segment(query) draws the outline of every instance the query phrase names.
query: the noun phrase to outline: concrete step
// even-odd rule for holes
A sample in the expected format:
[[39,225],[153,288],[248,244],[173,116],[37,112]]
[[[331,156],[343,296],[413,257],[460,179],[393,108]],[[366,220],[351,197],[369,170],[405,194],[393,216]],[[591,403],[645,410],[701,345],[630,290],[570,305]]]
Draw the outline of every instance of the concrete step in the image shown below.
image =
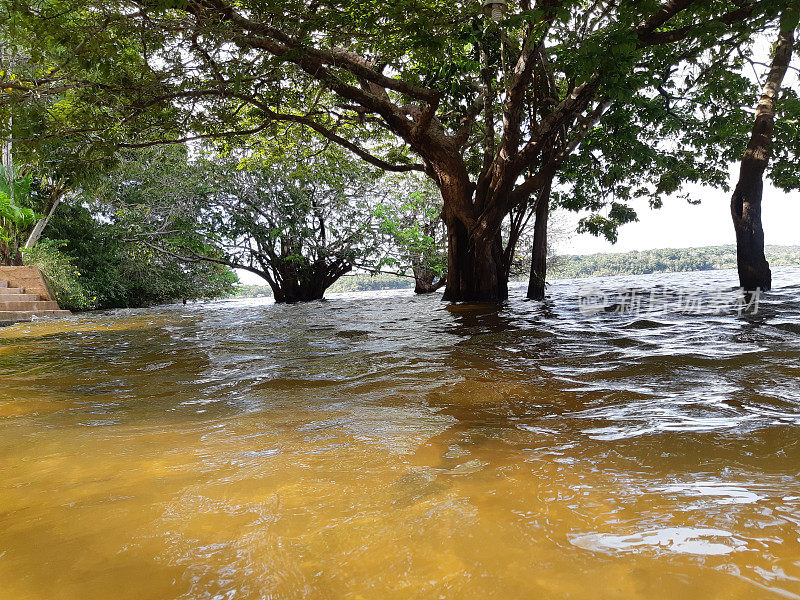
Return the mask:
[[13,302],[24,301],[37,301],[42,300],[40,296],[36,294],[12,294],[4,293],[8,291],[0,288],[0,302],[8,302],[15,301]]
[[5,311],[30,311],[53,310],[59,310],[58,303],[54,301],[46,301],[36,300],[34,301],[12,301],[0,302],[0,312]]
[[33,320],[33,318],[60,317],[71,315],[69,311],[59,309],[52,290],[45,277],[37,267],[29,266],[0,266],[0,325],[6,325],[16,322]]
[[0,322],[9,322],[26,321],[31,319],[31,317],[46,317],[67,316],[71,315],[71,312],[66,310],[40,310],[18,311],[12,311],[0,310]]

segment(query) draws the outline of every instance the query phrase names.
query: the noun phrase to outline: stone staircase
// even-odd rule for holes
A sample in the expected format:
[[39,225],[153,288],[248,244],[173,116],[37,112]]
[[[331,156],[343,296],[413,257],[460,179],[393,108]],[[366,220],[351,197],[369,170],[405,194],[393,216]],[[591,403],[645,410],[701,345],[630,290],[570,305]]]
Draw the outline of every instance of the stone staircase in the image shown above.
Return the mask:
[[24,287],[20,287],[14,281],[4,280],[2,270],[0,270],[0,324],[6,324],[23,321],[29,321],[33,318],[48,317],[57,317],[71,315],[70,311],[60,310],[57,302],[49,299],[49,293],[46,298],[40,293],[35,292],[44,291],[38,285],[34,285],[34,289],[29,290]]

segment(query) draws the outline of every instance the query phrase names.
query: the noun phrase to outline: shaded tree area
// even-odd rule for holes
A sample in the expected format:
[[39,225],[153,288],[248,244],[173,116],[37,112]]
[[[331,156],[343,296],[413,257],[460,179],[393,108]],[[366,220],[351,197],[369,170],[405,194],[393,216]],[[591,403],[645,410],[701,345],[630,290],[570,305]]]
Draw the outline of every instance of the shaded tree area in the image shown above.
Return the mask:
[[403,177],[384,178],[382,183],[390,188],[386,198],[374,208],[378,234],[385,238],[386,243],[381,245],[381,255],[375,266],[378,270],[389,268],[396,274],[413,276],[414,290],[417,294],[433,293],[445,285],[447,264],[445,243],[446,233],[441,216],[441,204],[429,181],[407,176]]
[[[52,116],[65,110],[65,97],[58,95],[50,95],[18,106],[0,102],[0,117],[3,152],[3,169],[0,178],[0,209],[3,213],[0,237],[0,261],[4,264],[22,264],[24,251],[32,249],[42,236],[50,221],[62,202],[77,194],[82,185],[88,185],[113,167],[116,160],[109,148],[101,152],[96,151],[79,136],[69,134],[54,136],[43,135]],[[6,77],[14,80],[17,74],[41,68],[32,55],[11,44],[6,34],[0,41],[0,68]],[[7,16],[0,20],[5,25],[9,24]]]
[[[596,161],[604,165],[585,195],[564,194],[564,204],[591,211],[584,228],[612,235],[615,225],[634,218],[624,199],[647,186],[664,194],[691,180],[717,181],[719,141],[740,125],[738,105],[749,90],[738,56],[749,56],[753,38],[772,26],[783,3],[674,0],[663,2],[542,2],[513,4],[495,20],[482,16],[480,3],[392,3],[340,5],[296,2],[289,10],[284,4],[263,1],[188,0],[178,3],[134,3],[135,9],[114,2],[48,3],[19,3],[13,16],[19,38],[39,54],[38,64],[59,64],[58,70],[24,72],[9,85],[13,102],[68,93],[70,109],[49,122],[47,135],[96,135],[95,145],[143,145],[203,136],[218,138],[257,133],[265,136],[279,123],[304,126],[383,170],[424,172],[439,188],[448,240],[448,272],[445,299],[500,301],[506,297],[512,234],[504,244],[502,229],[509,215],[533,212],[543,189],[553,184],[552,205],[560,204],[557,182],[573,182],[565,173]],[[613,197],[599,193],[610,185],[625,193]],[[38,39],[58,39],[58,48],[44,47]],[[125,52],[107,53],[104,49],[122,43]],[[614,143],[615,130],[630,131]],[[580,149],[592,139],[592,155]],[[92,117],[75,126],[77,115]],[[636,184],[623,191],[626,179]]]
[[54,141],[50,143],[40,143],[36,153],[19,152],[16,158],[11,152],[11,146],[7,145],[4,167],[0,173],[0,265],[23,265],[24,252],[34,247],[63,200],[77,191],[82,183],[87,183],[114,164],[113,156],[105,156],[92,163],[87,163],[67,149],[66,145]]
[[27,233],[33,229],[37,220],[37,213],[31,208],[32,200],[32,186],[31,177],[16,177],[17,173],[10,174],[4,167],[0,176],[0,265],[22,265],[22,246]]
[[26,263],[40,266],[48,275],[62,307],[77,310],[96,308],[132,308],[172,302],[212,298],[231,294],[238,279],[231,270],[220,265],[208,264],[183,264],[142,245],[126,239],[126,228],[114,220],[98,219],[97,212],[79,204],[70,202],[63,204],[53,217],[39,243],[25,254]]

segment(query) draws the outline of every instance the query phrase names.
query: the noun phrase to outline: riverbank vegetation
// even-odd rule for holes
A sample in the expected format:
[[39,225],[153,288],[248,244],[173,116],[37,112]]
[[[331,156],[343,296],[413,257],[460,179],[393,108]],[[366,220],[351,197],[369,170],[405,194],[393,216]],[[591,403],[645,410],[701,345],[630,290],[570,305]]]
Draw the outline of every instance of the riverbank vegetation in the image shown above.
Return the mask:
[[46,231],[46,237],[23,255],[24,263],[39,266],[51,282],[61,307],[74,310],[139,307],[177,301],[220,297],[231,293],[238,278],[231,270],[223,266],[205,262],[181,263],[136,242],[125,240],[125,230],[113,221],[100,221],[84,206],[65,203],[54,216]]

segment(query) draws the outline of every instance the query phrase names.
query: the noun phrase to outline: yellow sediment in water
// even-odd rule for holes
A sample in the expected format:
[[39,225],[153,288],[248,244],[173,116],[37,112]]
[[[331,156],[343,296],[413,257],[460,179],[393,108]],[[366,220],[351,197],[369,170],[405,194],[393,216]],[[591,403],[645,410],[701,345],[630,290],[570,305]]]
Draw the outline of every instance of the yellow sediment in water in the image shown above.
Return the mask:
[[[0,339],[29,339],[48,336],[76,333],[127,331],[142,328],[148,328],[165,324],[175,320],[167,316],[138,315],[125,318],[113,317],[85,318],[78,315],[70,317],[57,319],[47,319],[33,322],[27,321],[0,328]],[[0,348],[1,353],[4,348]]]
[[800,373],[789,364],[799,356],[790,333],[780,338],[781,320],[755,331],[735,320],[712,323],[707,319],[640,330],[610,319],[588,323],[568,311],[545,324],[528,303],[505,314],[443,311],[434,301],[399,297],[391,303],[342,301],[306,307],[226,307],[152,309],[148,314],[84,316],[73,322],[31,324],[1,331],[0,362],[0,600],[343,599],[688,599],[800,598],[800,449],[797,444],[798,400],[791,384]]

